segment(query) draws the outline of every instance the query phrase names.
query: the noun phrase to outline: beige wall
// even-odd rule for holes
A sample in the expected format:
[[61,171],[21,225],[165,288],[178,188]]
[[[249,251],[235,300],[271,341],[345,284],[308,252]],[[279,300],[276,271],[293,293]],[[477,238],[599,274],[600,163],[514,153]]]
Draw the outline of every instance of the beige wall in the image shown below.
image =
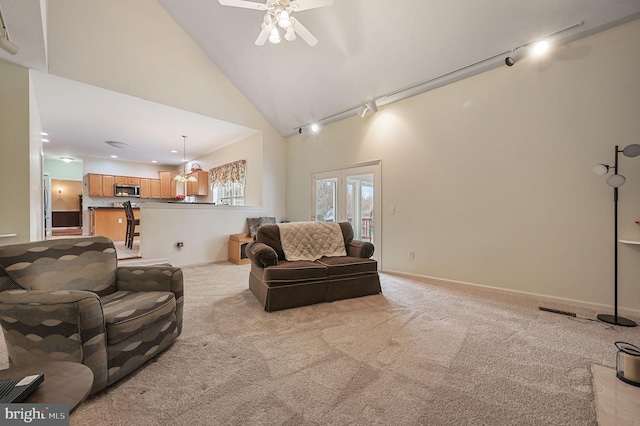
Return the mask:
[[52,211],[78,211],[80,207],[79,197],[83,192],[83,181],[76,181],[52,179],[51,182],[51,194],[52,202],[51,200]]
[[[614,163],[614,146],[640,143],[640,55],[631,54],[640,42],[640,21],[636,21],[557,48],[544,60],[526,59],[511,67],[502,67],[385,107],[365,120],[355,117],[324,127],[319,134],[305,133],[289,138],[287,146],[287,215],[290,220],[307,220],[311,206],[311,173],[376,159],[382,160],[382,269],[442,278],[605,305],[613,304],[613,190],[591,171],[597,162]],[[634,223],[640,216],[640,158],[621,158],[621,169],[628,182],[620,191],[620,236],[640,239],[640,226]],[[620,306],[640,312],[640,247],[620,245]],[[408,250],[415,250],[415,260],[408,259]]]
[[17,237],[5,238],[0,237],[0,245],[29,241],[31,232],[30,219],[31,176],[30,161],[29,104],[29,77],[28,70],[20,66],[0,60],[0,149],[1,153],[0,158],[0,200],[0,234],[18,234]]

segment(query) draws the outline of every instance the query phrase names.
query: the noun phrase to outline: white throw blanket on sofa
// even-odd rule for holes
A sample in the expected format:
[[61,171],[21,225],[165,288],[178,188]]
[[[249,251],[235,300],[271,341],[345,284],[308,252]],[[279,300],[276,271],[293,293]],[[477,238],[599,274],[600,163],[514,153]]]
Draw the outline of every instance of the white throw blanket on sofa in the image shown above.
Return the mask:
[[346,256],[346,252],[344,243],[344,239],[340,225],[335,222],[293,222],[291,223],[280,223],[276,225],[279,227],[281,243],[286,259],[290,261],[301,260],[308,260],[313,261],[325,256]]

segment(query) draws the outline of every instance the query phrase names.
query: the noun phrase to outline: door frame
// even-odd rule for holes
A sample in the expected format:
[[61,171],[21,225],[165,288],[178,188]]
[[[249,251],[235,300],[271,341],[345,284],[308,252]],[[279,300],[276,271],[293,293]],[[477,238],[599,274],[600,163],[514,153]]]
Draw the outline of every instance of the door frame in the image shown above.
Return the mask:
[[381,201],[382,197],[381,182],[381,160],[375,160],[369,162],[361,163],[338,169],[312,173],[311,180],[312,195],[311,200],[311,220],[316,221],[316,180],[320,179],[337,178],[338,182],[337,189],[338,193],[336,199],[337,208],[334,209],[334,214],[336,218],[336,222],[346,221],[346,199],[347,195],[346,186],[346,176],[373,173],[374,202],[373,209],[374,220],[373,223],[373,238],[372,242],[375,248],[373,257],[378,263],[378,268],[380,268],[382,263],[382,218]]

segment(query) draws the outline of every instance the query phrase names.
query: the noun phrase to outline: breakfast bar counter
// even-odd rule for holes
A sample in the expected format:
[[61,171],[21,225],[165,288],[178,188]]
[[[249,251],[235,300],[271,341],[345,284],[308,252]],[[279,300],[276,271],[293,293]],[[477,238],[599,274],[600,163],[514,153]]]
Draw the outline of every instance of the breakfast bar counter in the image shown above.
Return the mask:
[[[104,236],[109,238],[114,241],[124,241],[126,234],[126,226],[127,222],[124,208],[120,207],[106,206],[98,206],[94,207],[89,207],[90,227],[90,236]],[[141,216],[139,207],[134,207],[134,215],[137,219]]]

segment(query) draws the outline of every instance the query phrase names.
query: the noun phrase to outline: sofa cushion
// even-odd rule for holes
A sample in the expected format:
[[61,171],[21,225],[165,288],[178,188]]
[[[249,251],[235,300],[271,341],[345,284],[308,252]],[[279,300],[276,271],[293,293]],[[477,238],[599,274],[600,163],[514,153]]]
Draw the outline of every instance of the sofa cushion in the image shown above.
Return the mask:
[[337,256],[335,257],[323,257],[315,262],[327,267],[327,271],[328,277],[332,277],[370,273],[377,273],[377,261],[371,259],[367,259],[348,256]]
[[171,316],[176,310],[176,303],[174,293],[162,291],[139,292],[129,291],[118,291],[112,294],[102,297],[103,308],[107,332],[107,341],[110,346],[119,342],[166,317]]
[[270,286],[279,286],[291,284],[293,282],[300,282],[320,280],[327,278],[327,267],[318,263],[309,261],[280,261],[277,266],[271,266],[263,270],[263,275],[262,280]]

